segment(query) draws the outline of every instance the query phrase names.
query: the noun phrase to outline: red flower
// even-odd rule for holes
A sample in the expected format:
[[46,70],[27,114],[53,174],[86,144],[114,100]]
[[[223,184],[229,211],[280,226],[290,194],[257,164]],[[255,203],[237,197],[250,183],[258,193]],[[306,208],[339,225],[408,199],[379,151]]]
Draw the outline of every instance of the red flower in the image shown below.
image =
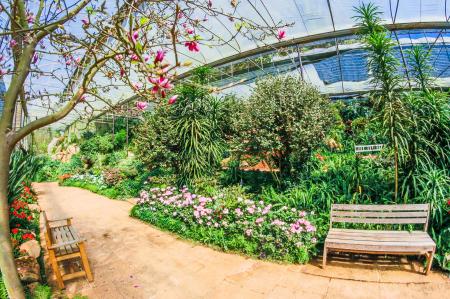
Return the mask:
[[17,234],[19,231],[19,229],[18,228],[14,228],[11,230],[13,234]]
[[28,216],[27,219],[28,221],[32,221],[33,219],[32,215]]
[[447,204],[450,205],[450,199],[448,199]]

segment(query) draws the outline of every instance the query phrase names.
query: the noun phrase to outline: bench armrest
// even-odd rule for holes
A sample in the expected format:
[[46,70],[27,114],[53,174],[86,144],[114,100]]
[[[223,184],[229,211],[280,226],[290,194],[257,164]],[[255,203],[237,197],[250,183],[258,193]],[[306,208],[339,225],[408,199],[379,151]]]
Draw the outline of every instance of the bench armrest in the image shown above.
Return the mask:
[[86,241],[83,239],[76,239],[78,240],[74,240],[61,243],[50,245],[52,246],[48,246],[48,249],[55,249],[69,245],[72,245],[80,243]]

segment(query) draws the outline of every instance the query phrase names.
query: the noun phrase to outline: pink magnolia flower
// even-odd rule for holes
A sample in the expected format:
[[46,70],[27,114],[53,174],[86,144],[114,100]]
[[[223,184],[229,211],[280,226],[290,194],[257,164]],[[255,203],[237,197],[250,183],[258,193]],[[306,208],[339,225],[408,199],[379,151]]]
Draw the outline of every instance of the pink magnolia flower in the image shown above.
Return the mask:
[[175,96],[170,97],[170,100],[169,98],[168,104],[171,105],[175,103],[178,97],[178,95],[173,95]]
[[195,41],[187,41],[186,43],[185,41],[185,46],[190,50],[188,51],[195,52],[199,52],[200,50],[198,43]]
[[86,100],[87,96],[88,95],[85,94],[81,95],[81,96],[79,100],[80,102],[84,102]]
[[120,70],[120,75],[122,78],[125,74],[125,71],[122,67]]
[[284,39],[286,37],[286,33],[285,30],[279,29],[281,30],[278,30],[277,38],[280,40]]
[[10,49],[11,48],[12,48],[16,46],[17,45],[17,41],[13,39],[9,42]]
[[140,101],[136,102],[136,107],[137,109],[143,111],[141,110],[145,110],[148,106],[148,103],[146,102],[145,102]]
[[67,65],[65,66],[67,66],[71,65],[72,61],[71,59],[68,59],[65,64]]
[[84,18],[80,21],[82,22],[84,26],[88,26],[90,23],[88,18]]
[[123,55],[119,54],[118,54],[114,57],[118,60],[121,61],[123,59]]
[[34,52],[32,59],[32,63],[35,64],[37,63],[38,59],[39,58],[38,53]]
[[131,58],[133,61],[138,61],[139,60],[139,56],[137,54],[133,54],[132,53]]
[[159,62],[162,62],[164,59],[165,55],[165,51],[163,50],[158,50],[156,55],[155,58],[154,62],[155,64]]
[[1,54],[0,55],[0,62],[3,61],[4,56]]
[[6,74],[7,74],[8,71],[3,69],[0,69],[0,77],[1,77]]
[[193,34],[194,33],[194,29],[190,28],[187,28],[186,31],[188,34]]
[[28,24],[30,24],[34,23],[35,19],[35,15],[34,17],[33,13],[29,13],[31,12],[27,13],[27,19],[26,19]]
[[132,37],[133,42],[137,42],[136,41],[139,37],[139,32],[137,31],[135,31],[133,32],[131,37]]
[[75,63],[78,65],[79,65],[81,61],[81,57],[79,57],[75,59]]
[[169,79],[162,76],[158,78],[150,77],[148,78],[149,82],[153,84],[152,93],[156,93],[161,92],[162,97],[165,97],[166,93],[166,90],[169,90],[173,88],[173,86],[170,82]]
[[208,0],[208,7],[211,8],[212,6],[212,0]]

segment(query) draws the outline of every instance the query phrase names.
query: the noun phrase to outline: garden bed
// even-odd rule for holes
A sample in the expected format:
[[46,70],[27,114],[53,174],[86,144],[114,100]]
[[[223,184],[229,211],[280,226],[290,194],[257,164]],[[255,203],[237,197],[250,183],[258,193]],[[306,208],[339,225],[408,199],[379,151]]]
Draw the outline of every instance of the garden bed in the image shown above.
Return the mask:
[[165,188],[153,188],[148,191],[142,191],[140,199],[131,212],[131,216],[152,224],[162,229],[174,232],[183,237],[189,239],[227,251],[240,252],[253,257],[296,263],[306,263],[317,251],[315,247],[317,240],[315,236],[316,230],[310,213],[285,206],[273,206],[262,201],[241,198],[231,198],[225,194],[209,197],[191,193],[186,187],[179,190],[173,186]]

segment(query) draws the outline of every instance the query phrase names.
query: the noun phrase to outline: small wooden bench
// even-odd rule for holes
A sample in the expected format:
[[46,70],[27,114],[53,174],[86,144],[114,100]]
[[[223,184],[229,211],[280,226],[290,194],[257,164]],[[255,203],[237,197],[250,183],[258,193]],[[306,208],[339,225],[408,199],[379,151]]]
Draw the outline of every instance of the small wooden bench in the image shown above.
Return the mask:
[[[45,237],[51,265],[56,276],[57,284],[60,289],[64,289],[64,281],[80,277],[86,277],[89,282],[93,281],[93,277],[86,254],[85,244],[85,240],[81,238],[72,225],[71,220],[72,218],[59,219],[55,220],[48,220],[46,213],[43,212],[46,228]],[[64,261],[77,258],[81,259],[83,270],[62,275],[58,263]],[[53,224],[56,222],[62,223],[58,225]]]
[[[327,255],[330,251],[375,254],[410,255],[425,255],[427,259],[427,266],[424,273],[428,274],[431,267],[436,245],[427,232],[429,216],[429,204],[423,204],[379,205],[361,205],[333,204],[331,209],[330,218],[330,229],[325,242],[323,257],[323,268],[325,268],[327,259]],[[387,224],[416,224],[423,225],[423,231],[381,230],[349,229],[333,228],[333,223]]]

